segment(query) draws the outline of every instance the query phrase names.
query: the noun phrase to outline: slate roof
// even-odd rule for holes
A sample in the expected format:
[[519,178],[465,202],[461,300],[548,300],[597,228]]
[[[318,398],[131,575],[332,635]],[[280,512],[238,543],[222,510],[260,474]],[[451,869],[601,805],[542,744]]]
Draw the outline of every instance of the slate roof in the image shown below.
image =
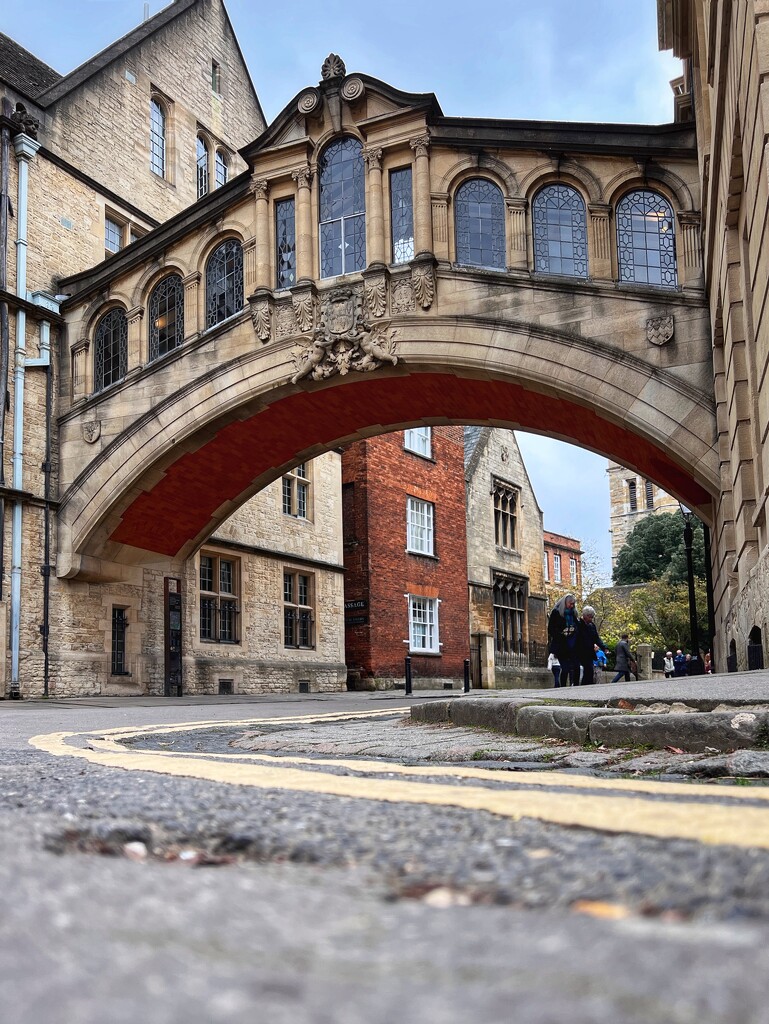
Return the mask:
[[62,79],[62,75],[46,64],[5,34],[0,33],[0,79],[27,97],[34,100],[43,92],[53,86]]

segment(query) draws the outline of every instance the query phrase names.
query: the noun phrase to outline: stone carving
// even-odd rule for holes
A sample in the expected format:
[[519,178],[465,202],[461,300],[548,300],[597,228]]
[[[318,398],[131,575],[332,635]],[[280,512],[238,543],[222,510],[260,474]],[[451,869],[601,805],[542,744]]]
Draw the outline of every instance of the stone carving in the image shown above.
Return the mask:
[[270,186],[268,181],[264,179],[254,179],[250,184],[250,191],[255,195],[256,199],[262,199],[267,200]]
[[646,335],[649,342],[657,346],[661,346],[672,340],[674,333],[674,316],[672,314],[649,319],[646,322]]
[[382,164],[382,156],[383,152],[381,148],[364,149],[362,154],[367,163],[370,170],[381,170]]
[[303,115],[312,115],[319,111],[321,104],[321,99],[319,91],[315,88],[308,88],[301,93],[297,102],[297,108],[299,113]]
[[430,136],[426,134],[410,140],[410,146],[417,157],[422,157],[427,156],[430,144]]
[[374,280],[367,281],[364,286],[365,302],[367,310],[371,315],[377,318],[382,317],[386,311],[387,297],[386,283],[382,276]]
[[292,172],[292,177],[297,183],[298,188],[310,188],[312,177],[312,173],[309,166],[304,166]]
[[82,436],[86,443],[93,444],[97,442],[101,435],[101,420],[94,420],[92,421],[84,422],[82,425]]
[[265,299],[255,301],[251,301],[250,305],[252,320],[255,332],[257,336],[262,342],[266,342],[270,339],[271,333],[271,311],[269,301]]
[[342,96],[347,102],[351,103],[358,100],[363,97],[365,90],[363,83],[358,77],[351,77],[346,79],[342,87],[341,92]]
[[15,109],[11,115],[11,120],[20,126],[23,133],[33,139],[37,139],[40,121],[30,114],[23,103],[17,101]]
[[293,308],[296,322],[301,333],[307,333],[313,330],[314,322],[314,299],[312,294],[306,294],[293,297]]
[[373,370],[388,361],[396,366],[398,359],[395,349],[395,332],[383,323],[372,325],[366,322],[363,315],[363,297],[358,289],[334,289],[322,302],[320,320],[309,345],[298,347],[294,353],[296,371],[291,380],[293,384],[306,377],[319,381],[336,375],[345,375],[351,371],[364,372]]
[[283,303],[276,308],[276,333],[278,338],[290,336],[298,333],[295,315],[293,305],[288,303]]
[[414,310],[414,292],[412,284],[410,280],[403,278],[393,283],[391,291],[391,306],[393,314],[410,312]]
[[429,264],[414,264],[412,267],[412,281],[415,295],[417,301],[424,310],[428,310],[434,301],[436,289],[436,280],[433,266]]
[[346,68],[344,63],[340,56],[331,52],[323,63],[321,70],[321,74],[323,81],[346,76]]

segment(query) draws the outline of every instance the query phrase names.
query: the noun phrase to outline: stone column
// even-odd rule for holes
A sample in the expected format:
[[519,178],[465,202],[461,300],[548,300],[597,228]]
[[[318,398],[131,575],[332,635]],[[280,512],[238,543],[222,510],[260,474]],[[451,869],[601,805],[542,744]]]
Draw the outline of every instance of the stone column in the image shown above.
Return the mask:
[[511,270],[528,271],[528,261],[526,221],[527,200],[520,198],[509,198],[505,200],[508,212],[509,226],[509,245],[507,257],[508,266]]
[[410,145],[415,154],[414,197],[414,215],[415,255],[422,253],[433,253],[433,241],[429,159],[428,155],[430,142],[429,135],[425,134],[409,141]]
[[269,197],[269,183],[263,179],[259,179],[252,182],[252,188],[255,198],[255,241],[254,254],[255,258],[254,277],[252,286],[247,288],[247,295],[252,290],[263,288],[270,288],[272,283],[270,251]]
[[128,329],[127,374],[138,370],[143,366],[142,355],[142,334],[141,330],[144,313],[144,307],[135,307],[127,312]]
[[198,296],[201,273],[194,272],[183,279],[184,291],[184,339],[186,340],[197,335],[200,331]]
[[88,355],[91,342],[86,338],[82,338],[71,348],[71,381],[72,401],[76,402],[85,398],[90,391],[89,382],[89,371]]
[[680,212],[678,216],[680,238],[677,247],[677,254],[679,262],[679,282],[683,287],[696,289],[700,290],[704,288],[704,276],[701,255],[700,232],[700,214],[696,212]]
[[448,209],[449,197],[448,193],[437,193],[433,192],[431,198],[433,233],[433,241],[435,254],[438,259],[449,261],[448,230]]
[[304,166],[291,174],[297,185],[296,216],[296,239],[297,281],[308,281],[313,279],[313,240],[312,231],[311,186],[312,176],[309,166]]
[[382,174],[382,148],[364,150],[363,155],[368,168],[367,186],[367,214],[366,235],[368,255],[367,265],[385,264],[385,242]]
[[607,204],[594,203],[589,205],[590,229],[588,257],[588,272],[590,277],[597,280],[612,280],[610,225],[611,207]]

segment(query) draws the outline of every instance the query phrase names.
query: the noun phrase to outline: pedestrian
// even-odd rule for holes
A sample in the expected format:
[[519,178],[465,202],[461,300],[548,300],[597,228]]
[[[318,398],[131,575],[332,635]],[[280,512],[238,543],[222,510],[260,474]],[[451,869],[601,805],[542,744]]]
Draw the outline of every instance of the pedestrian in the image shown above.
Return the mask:
[[605,652],[605,646],[599,635],[594,622],[595,610],[591,606],[585,605],[577,624],[577,651],[578,663],[582,669],[580,685],[592,685],[594,681],[594,660],[596,647]]
[[578,685],[579,677],[579,660],[577,654],[577,623],[576,600],[574,594],[567,594],[556,603],[549,616],[548,625],[549,651],[558,659],[561,669],[561,686]]
[[687,660],[686,656],[681,649],[677,649],[676,653],[673,659],[674,665],[674,677],[681,677],[687,675]]
[[631,668],[630,670],[631,655],[627,633],[623,633],[615,649],[615,666],[616,676],[610,681],[615,684],[623,677],[625,682],[630,682]]
[[561,679],[561,666],[557,657],[551,652],[548,657],[547,666],[552,673],[554,678],[554,688],[560,688],[561,684],[560,677]]
[[674,663],[673,656],[671,651],[667,651],[663,660],[664,678],[671,678],[674,674]]
[[708,674],[712,673],[712,660],[710,651],[705,653],[704,661],[705,673]]
[[593,662],[594,678],[594,683],[599,684],[604,682],[604,677],[603,673],[607,666],[607,657],[605,652],[596,644],[594,646],[594,658]]

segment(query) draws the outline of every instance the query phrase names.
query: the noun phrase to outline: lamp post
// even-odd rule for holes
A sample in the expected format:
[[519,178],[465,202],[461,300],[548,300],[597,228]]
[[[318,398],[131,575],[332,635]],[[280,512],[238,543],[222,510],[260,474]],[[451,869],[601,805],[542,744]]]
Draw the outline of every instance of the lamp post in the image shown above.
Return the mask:
[[[700,657],[696,602],[694,584],[694,578],[692,552],[693,534],[692,521],[694,514],[683,503],[679,502],[680,509],[684,522],[684,541],[686,554],[690,628],[690,635],[692,650],[692,659],[697,659],[698,663]],[[696,668],[700,669],[699,663]]]

